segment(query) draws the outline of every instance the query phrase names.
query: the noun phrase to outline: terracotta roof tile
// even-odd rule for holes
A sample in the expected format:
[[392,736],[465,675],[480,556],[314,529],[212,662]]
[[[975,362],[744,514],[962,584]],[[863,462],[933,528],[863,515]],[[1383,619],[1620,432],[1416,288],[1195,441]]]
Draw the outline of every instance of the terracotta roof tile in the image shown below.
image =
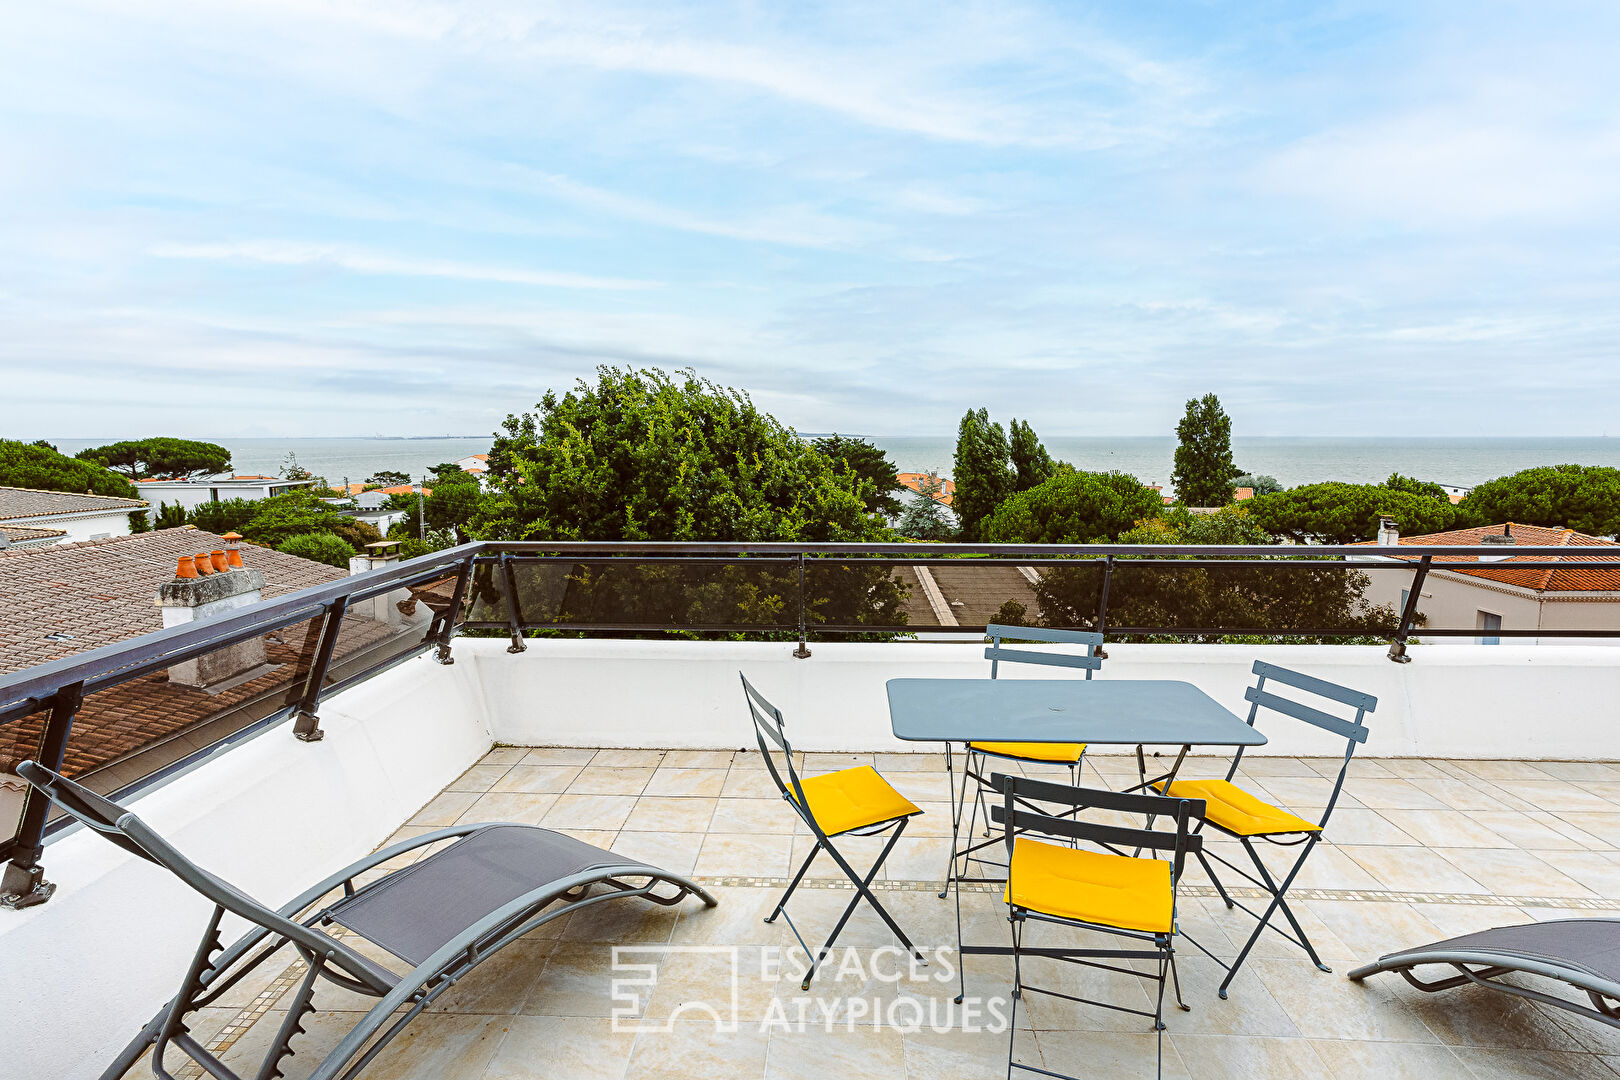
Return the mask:
[[[1620,556],[1598,555],[1584,551],[1571,551],[1568,556],[1515,556],[1483,564],[1490,569],[1462,569],[1449,571],[1534,590],[1563,592],[1620,591]],[[1616,542],[1565,529],[1508,523],[1399,538],[1400,547],[1479,544],[1486,535],[1501,536],[1506,528],[1518,544],[1526,546],[1581,548],[1620,548]],[[1565,560],[1615,562],[1615,569],[1561,568],[1560,563]],[[1446,562],[1479,562],[1475,556],[1444,556]],[[1414,559],[1418,557],[1390,553],[1393,558]],[[1361,546],[1376,546],[1376,542],[1364,542]],[[1513,550],[1504,544],[1504,552]]]

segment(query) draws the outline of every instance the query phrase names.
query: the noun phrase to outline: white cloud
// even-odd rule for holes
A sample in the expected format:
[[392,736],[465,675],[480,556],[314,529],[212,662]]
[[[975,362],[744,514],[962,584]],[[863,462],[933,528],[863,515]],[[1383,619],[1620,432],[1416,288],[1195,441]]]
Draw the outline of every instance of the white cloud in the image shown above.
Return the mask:
[[361,274],[444,278],[569,289],[602,290],[636,290],[657,287],[657,282],[579,274],[396,256],[334,245],[280,241],[202,244],[156,244],[148,252],[158,258],[243,262],[276,265],[302,265],[329,266]]

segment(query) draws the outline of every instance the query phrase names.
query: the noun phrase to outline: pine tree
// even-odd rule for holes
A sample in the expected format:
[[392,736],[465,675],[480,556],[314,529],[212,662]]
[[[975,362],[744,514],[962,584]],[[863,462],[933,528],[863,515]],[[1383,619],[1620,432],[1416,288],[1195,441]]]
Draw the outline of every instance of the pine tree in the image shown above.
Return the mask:
[[1233,501],[1233,479],[1241,473],[1235,465],[1231,448],[1231,422],[1214,393],[1187,402],[1186,411],[1177,428],[1179,444],[1175,452],[1172,480],[1178,500],[1185,506],[1216,507],[1228,505]]
[[1001,424],[991,422],[986,409],[968,410],[961,420],[954,464],[956,489],[952,503],[960,524],[963,541],[979,541],[981,524],[1015,489],[1009,444]]
[[1030,424],[1014,418],[1009,426],[1010,460],[1015,473],[1015,490],[1026,491],[1043,483],[1056,474],[1056,464],[1040,442]]

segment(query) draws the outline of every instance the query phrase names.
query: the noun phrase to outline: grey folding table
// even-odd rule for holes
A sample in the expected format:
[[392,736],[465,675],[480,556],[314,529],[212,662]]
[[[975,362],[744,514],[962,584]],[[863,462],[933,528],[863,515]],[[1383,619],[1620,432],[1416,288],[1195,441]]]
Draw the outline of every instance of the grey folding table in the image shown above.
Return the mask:
[[[1266,736],[1190,682],[1166,680],[989,679],[897,678],[886,682],[893,734],[901,740],[935,742],[1045,742],[1136,746],[1140,782],[1126,791],[1147,790],[1173,781],[1191,746],[1254,746],[1266,744]],[[1173,764],[1163,774],[1148,776],[1144,746],[1172,745],[1180,748]],[[969,855],[982,844],[959,851],[959,814],[953,805],[952,876],[957,859]],[[962,953],[1005,953],[1002,947],[962,946]]]

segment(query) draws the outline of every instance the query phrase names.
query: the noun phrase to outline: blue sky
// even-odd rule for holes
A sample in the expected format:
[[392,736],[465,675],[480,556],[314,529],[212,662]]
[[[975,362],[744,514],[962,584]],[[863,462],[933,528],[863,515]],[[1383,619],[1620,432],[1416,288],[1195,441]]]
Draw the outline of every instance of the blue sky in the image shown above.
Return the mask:
[[803,430],[946,434],[969,406],[1029,418],[1046,434],[1166,434],[1190,395],[1218,391],[1243,434],[1584,434],[1620,430],[1620,6],[1612,3],[696,4],[77,2],[12,6],[0,52],[0,435],[52,436],[480,433],[603,363],[695,367]]

